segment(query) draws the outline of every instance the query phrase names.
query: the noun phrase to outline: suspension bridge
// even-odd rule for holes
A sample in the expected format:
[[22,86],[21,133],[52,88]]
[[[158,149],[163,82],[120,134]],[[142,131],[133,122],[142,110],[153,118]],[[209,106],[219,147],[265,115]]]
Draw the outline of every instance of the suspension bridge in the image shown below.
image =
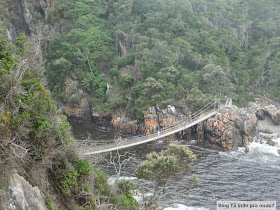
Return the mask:
[[[138,145],[157,140],[163,138],[181,131],[191,127],[215,115],[219,112],[226,107],[232,107],[232,101],[229,97],[228,99],[215,99],[196,112],[191,115],[190,117],[186,117],[176,124],[171,126],[167,128],[151,134],[140,136],[135,136],[131,137],[112,140],[106,140],[107,144],[100,145],[98,146],[93,144],[93,145],[80,146],[80,155],[84,156],[96,154],[118,150]],[[80,143],[82,142],[77,142]]]

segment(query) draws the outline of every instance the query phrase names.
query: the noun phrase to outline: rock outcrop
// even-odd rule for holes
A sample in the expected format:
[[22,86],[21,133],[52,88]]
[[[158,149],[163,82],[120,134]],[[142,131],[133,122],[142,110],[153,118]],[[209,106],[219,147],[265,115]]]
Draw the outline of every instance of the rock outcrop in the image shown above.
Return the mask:
[[0,209],[7,210],[5,209],[16,210],[45,210],[49,209],[47,208],[44,194],[40,191],[38,187],[33,187],[21,176],[15,171],[15,172],[10,175],[9,180],[9,181],[6,187],[0,191]]
[[271,106],[267,106],[262,109],[257,112],[259,112],[263,110],[264,114],[271,118],[272,122],[276,125],[279,125],[280,123],[280,109],[277,107],[273,105],[269,105]]
[[233,107],[234,108],[228,108],[224,109],[221,113],[205,121],[198,124],[197,129],[197,133],[198,141],[203,142],[208,142],[217,146],[231,150],[236,150],[238,146],[246,146],[252,141],[255,134],[258,121],[257,117],[256,117],[255,113],[249,113],[245,112],[243,113],[237,109]]
[[39,3],[43,11],[45,18],[46,19],[48,18],[49,14],[53,8],[53,2],[54,4],[53,0],[39,0]]
[[268,134],[277,133],[280,137],[280,110],[279,105],[275,103],[271,103],[270,105],[265,105],[259,104],[255,105],[257,111],[256,112],[256,116],[258,117],[259,121],[257,129],[259,132],[268,133]]
[[81,102],[78,107],[74,107],[66,106],[63,107],[63,113],[67,116],[69,121],[73,123],[88,123],[92,122],[91,112],[90,105],[88,101],[89,100],[83,99],[82,98]]
[[[132,120],[128,117],[121,111],[114,113],[110,113],[108,112],[103,114],[99,114],[93,110],[92,113],[93,122],[99,126],[106,126],[116,130],[120,130],[124,133],[135,135],[145,135],[157,132],[158,130],[162,130],[174,125],[180,121],[183,117],[183,115],[177,113],[175,107],[170,106],[166,109],[162,110],[157,107],[151,107],[144,113],[144,117],[142,121],[136,120]],[[167,138],[165,138],[170,140],[179,137],[175,135]]]
[[[266,119],[271,119],[277,128],[280,120],[280,109],[273,105],[261,107],[258,103],[251,103],[247,108],[239,109],[233,106],[225,108],[218,114],[213,117],[198,124],[198,125],[176,134],[170,136],[163,139],[169,141],[174,140],[179,138],[196,139],[201,142],[205,142],[223,148],[230,150],[235,150],[239,147],[243,146],[244,147],[248,146],[250,142],[252,142],[258,128],[258,124],[260,124]],[[120,131],[127,134],[138,135],[145,135],[157,132],[176,124],[186,117],[191,115],[191,112],[187,110],[184,114],[176,110],[175,107],[169,106],[165,109],[160,109],[157,107],[150,107],[144,114],[143,120],[131,120],[123,109],[113,113],[109,112],[101,113],[95,111],[94,108],[90,111],[91,117],[95,125],[103,126]],[[78,109],[71,109],[67,107],[64,108],[64,113],[68,115],[69,119],[82,119],[76,122],[86,122],[83,117],[88,110],[82,106]],[[270,142],[271,146],[275,144],[274,142]],[[275,133],[275,129],[270,133]],[[88,119],[88,123],[90,121],[87,115]]]

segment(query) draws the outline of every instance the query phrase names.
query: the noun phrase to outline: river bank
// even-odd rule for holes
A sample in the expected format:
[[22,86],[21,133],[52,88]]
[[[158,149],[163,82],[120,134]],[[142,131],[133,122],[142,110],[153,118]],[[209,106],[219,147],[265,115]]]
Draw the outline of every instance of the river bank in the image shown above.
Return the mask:
[[[213,117],[206,120],[188,129],[164,138],[165,141],[170,141],[178,139],[196,139],[201,143],[214,145],[221,148],[236,151],[240,147],[248,147],[249,143],[252,142],[257,131],[260,131],[268,133],[280,133],[280,111],[279,106],[265,103],[258,102],[250,103],[248,107],[244,108],[238,108],[234,106],[221,109],[219,113]],[[157,132],[159,130],[163,130],[171,126],[176,124],[186,117],[191,116],[192,112],[188,111],[177,110],[174,106],[169,106],[165,109],[160,109],[157,107],[151,107],[146,111],[142,120],[132,120],[123,112],[109,113],[111,112],[101,113],[94,112],[94,108],[90,109],[87,103],[82,103],[79,109],[72,109],[69,107],[64,107],[64,113],[68,116],[68,120],[73,123],[88,124],[92,124],[114,130],[127,135],[145,135]]]
[[[278,186],[280,166],[279,163],[279,156],[275,152],[279,146],[270,146],[264,142],[262,144],[255,136],[253,142],[247,146],[251,149],[246,153],[244,148],[240,147],[235,151],[229,151],[214,147],[192,139],[186,140],[180,140],[172,141],[174,143],[187,145],[196,155],[197,159],[194,164],[195,167],[194,172],[201,182],[189,190],[185,185],[185,181],[189,178],[187,173],[181,175],[185,178],[180,182],[175,182],[169,189],[176,189],[183,190],[179,193],[169,196],[164,200],[160,201],[161,205],[169,209],[208,210],[216,209],[216,200],[276,200],[279,206],[280,191]],[[163,141],[156,142],[140,145],[119,151],[122,153],[129,152],[132,156],[131,160],[123,169],[121,176],[135,178],[134,171],[136,166],[145,159],[146,154],[153,151],[159,151],[167,147],[168,143]],[[108,133],[108,139],[111,139],[115,132],[102,129],[98,129],[92,125],[87,125],[82,129],[83,125],[74,125],[73,129],[75,137],[81,140],[88,138],[89,133],[93,139],[99,139],[97,133],[102,133],[103,140]],[[100,167],[113,178],[115,173],[112,165],[102,162],[96,163]],[[275,136],[274,140],[280,143],[280,139]],[[150,186],[148,182],[145,186],[149,189]]]

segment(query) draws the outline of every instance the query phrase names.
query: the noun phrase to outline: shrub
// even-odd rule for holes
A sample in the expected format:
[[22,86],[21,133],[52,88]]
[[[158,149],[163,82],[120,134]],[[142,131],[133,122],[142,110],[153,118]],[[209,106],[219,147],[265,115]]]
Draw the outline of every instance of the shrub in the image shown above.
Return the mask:
[[122,193],[126,194],[130,193],[131,190],[135,190],[137,188],[136,184],[132,181],[127,179],[120,179],[119,181],[118,179],[117,185],[119,189]]
[[130,74],[124,74],[121,76],[120,83],[124,88],[126,88],[132,85],[134,81],[134,79],[132,75]]

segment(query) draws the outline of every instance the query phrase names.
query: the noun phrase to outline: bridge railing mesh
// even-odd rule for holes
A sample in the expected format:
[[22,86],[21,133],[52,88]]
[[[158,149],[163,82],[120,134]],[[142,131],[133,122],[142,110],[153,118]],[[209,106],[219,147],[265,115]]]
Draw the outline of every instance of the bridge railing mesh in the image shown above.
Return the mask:
[[165,137],[173,131],[179,130],[183,128],[187,127],[191,124],[197,121],[204,116],[205,116],[212,113],[217,112],[222,109],[227,102],[225,101],[228,99],[214,99],[203,107],[197,111],[192,114],[192,115],[181,120],[177,123],[169,127],[154,133],[145,135],[129,137],[126,138],[120,137],[113,140],[106,140],[107,144],[102,145],[98,144],[93,146],[89,146],[89,145],[85,148],[83,148],[83,151],[92,151],[105,150],[111,148],[115,148],[131,144],[138,142],[144,142],[154,138],[159,137],[156,139],[159,139]]

